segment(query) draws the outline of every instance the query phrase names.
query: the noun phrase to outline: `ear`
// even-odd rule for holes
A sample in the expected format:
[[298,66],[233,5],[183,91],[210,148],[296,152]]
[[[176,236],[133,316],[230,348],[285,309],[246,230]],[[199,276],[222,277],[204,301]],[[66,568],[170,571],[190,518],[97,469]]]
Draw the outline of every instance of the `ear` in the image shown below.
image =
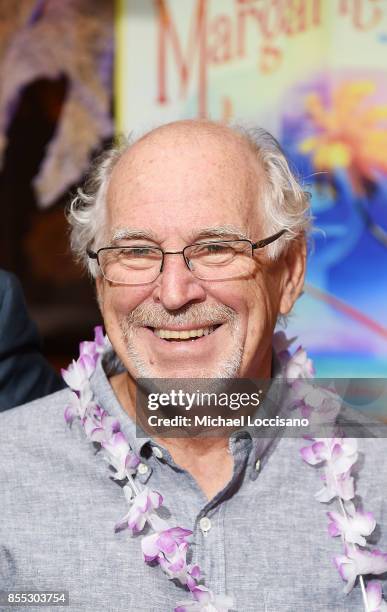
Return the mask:
[[290,243],[288,248],[283,257],[282,292],[280,300],[279,311],[280,315],[287,315],[291,310],[296,300],[301,293],[303,288],[306,269],[306,241],[304,236]]

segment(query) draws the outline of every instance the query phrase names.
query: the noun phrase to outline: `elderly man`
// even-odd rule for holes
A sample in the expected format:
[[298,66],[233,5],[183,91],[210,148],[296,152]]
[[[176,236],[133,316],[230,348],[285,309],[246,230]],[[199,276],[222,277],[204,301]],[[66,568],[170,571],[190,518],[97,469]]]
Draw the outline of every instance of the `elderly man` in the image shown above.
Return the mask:
[[[254,427],[241,427],[225,437],[136,436],[136,382],[139,378],[158,379],[180,378],[269,379],[286,370],[294,377],[311,375],[311,366],[302,350],[291,359],[285,337],[276,337],[277,355],[273,352],[273,331],[278,317],[287,315],[302,290],[305,268],[305,236],[309,223],[308,198],[294,178],[277,143],[264,131],[245,132],[209,122],[181,121],[161,127],[108,153],[94,171],[87,193],[81,191],[69,209],[74,253],[87,265],[93,277],[111,351],[98,333],[95,342],[81,344],[81,357],[63,374],[70,388],[1,416],[1,464],[0,588],[18,591],[68,591],[71,610],[150,611],[184,610],[299,611],[382,609],[380,582],[366,582],[361,575],[387,572],[387,558],[382,552],[365,552],[363,546],[376,525],[370,513],[360,514],[352,502],[355,492],[351,471],[358,458],[355,441],[321,439],[305,449],[305,441],[278,435],[254,437]],[[356,492],[379,522],[378,546],[387,547],[385,443],[363,439],[358,443],[366,457],[359,474]],[[331,558],[336,557],[341,579]],[[326,509],[330,510],[328,535]]]

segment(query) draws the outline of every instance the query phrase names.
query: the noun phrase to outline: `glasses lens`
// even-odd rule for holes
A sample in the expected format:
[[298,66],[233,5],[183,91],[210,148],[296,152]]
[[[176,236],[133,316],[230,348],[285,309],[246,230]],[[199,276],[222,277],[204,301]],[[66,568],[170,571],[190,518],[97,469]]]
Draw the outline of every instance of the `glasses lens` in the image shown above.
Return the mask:
[[193,245],[185,249],[185,255],[190,264],[190,269],[196,277],[205,280],[219,280],[248,275],[253,271],[254,265],[254,261],[252,257],[252,250],[250,242],[242,241],[235,241],[215,242]]
[[150,282],[156,279],[160,271],[162,256],[161,251],[155,248],[143,246],[121,247],[104,249],[99,252],[99,260],[101,269],[105,278],[110,281],[119,284],[132,285]]

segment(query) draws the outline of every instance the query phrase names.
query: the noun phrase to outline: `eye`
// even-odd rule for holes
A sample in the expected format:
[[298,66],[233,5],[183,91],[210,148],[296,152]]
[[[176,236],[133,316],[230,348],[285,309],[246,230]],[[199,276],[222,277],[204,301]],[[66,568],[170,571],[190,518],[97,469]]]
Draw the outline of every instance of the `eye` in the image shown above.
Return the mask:
[[230,250],[230,247],[223,244],[210,244],[206,245],[204,253],[206,250],[208,254],[220,254],[224,253],[228,250]]
[[154,252],[153,249],[146,247],[134,247],[127,250],[128,255],[131,256],[136,257],[140,257],[149,255]]
[[143,246],[125,246],[120,249],[118,248],[115,252],[116,256],[121,259],[124,258],[133,258],[146,257],[155,254],[155,249],[151,247]]
[[212,243],[196,244],[189,253],[189,258],[198,264],[209,265],[220,265],[229,263],[233,259],[235,252],[232,245],[228,243],[223,243],[216,242]]
[[148,268],[158,265],[161,260],[161,252],[153,247],[144,245],[134,246],[128,246],[114,248],[111,253],[106,255],[106,264],[112,266],[119,266],[122,268],[129,268],[137,270]]

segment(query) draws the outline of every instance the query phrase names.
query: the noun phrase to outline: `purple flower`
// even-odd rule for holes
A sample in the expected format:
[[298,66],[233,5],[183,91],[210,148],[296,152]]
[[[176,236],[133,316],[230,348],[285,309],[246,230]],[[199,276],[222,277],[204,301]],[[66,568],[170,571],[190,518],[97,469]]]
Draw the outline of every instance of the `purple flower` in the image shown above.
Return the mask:
[[357,440],[352,438],[333,438],[331,445],[331,462],[335,473],[340,474],[348,471],[356,462],[358,458],[357,445]]
[[315,438],[313,442],[310,446],[302,448],[300,451],[302,458],[308,463],[312,465],[316,465],[324,461],[328,463],[334,474],[341,474],[348,471],[357,460],[358,458],[356,439],[344,438]]
[[163,571],[165,572],[169,579],[177,579],[182,585],[186,585],[191,590],[197,586],[197,581],[200,577],[200,569],[198,565],[188,565],[186,561],[186,556],[188,548],[188,543],[184,542],[176,547],[175,551],[167,556],[163,555],[158,556],[158,561]]
[[325,483],[322,489],[321,489],[315,494],[315,498],[322,503],[326,503],[330,501],[335,497],[338,497],[346,501],[352,500],[355,494],[354,484],[354,480],[349,471],[345,473],[336,475],[328,466],[324,471],[323,479]]
[[80,356],[87,356],[91,358],[96,366],[99,356],[103,353],[105,346],[105,340],[101,326],[94,327],[95,336],[94,341],[85,341],[80,343]]
[[317,426],[321,425],[333,424],[340,410],[340,401],[336,393],[333,389],[327,388],[307,382],[302,379],[298,379],[291,384],[292,392],[290,397],[291,403],[290,408],[298,408],[302,416],[308,418],[312,415],[311,421],[313,425]]
[[94,342],[96,347],[97,353],[101,354],[104,352],[105,346],[105,341],[106,339],[103,333],[103,327],[101,326],[97,326],[95,327],[94,328]]
[[71,405],[67,405],[64,412],[64,417],[67,424],[71,424],[74,419],[77,415],[77,413],[72,410],[72,406]]
[[187,579],[186,583],[191,592],[197,584],[197,581],[200,579],[201,573],[200,567],[197,565],[189,565],[187,569]]
[[355,439],[328,438],[320,439],[316,438],[312,444],[299,450],[302,457],[308,464],[315,465],[324,462],[325,466],[323,477],[325,483],[323,488],[315,494],[316,499],[321,502],[328,502],[332,499],[337,496],[347,501],[354,497],[354,481],[350,472],[352,465],[356,462],[358,457],[357,448],[357,443]]
[[286,365],[285,372],[285,376],[287,379],[306,378],[311,378],[315,373],[312,361],[308,358],[305,350],[300,346],[299,346],[291,358]]
[[229,609],[233,607],[233,601],[231,597],[222,595],[220,596],[216,596],[208,589],[202,585],[198,585],[190,591],[195,601],[189,600],[180,602],[173,612],[228,612]]
[[163,497],[156,491],[145,487],[143,491],[135,498],[128,514],[128,526],[132,531],[134,533],[141,531],[144,527],[149,514],[162,505],[163,501]]
[[382,598],[383,595],[382,590],[382,586],[380,582],[375,580],[371,580],[368,584],[366,589],[369,612],[387,612],[387,604]]
[[173,553],[169,554],[168,556],[162,555],[158,556],[158,561],[162,569],[167,575],[169,579],[178,579],[183,584],[187,584],[187,576],[188,568],[186,560],[186,555],[188,547],[188,543],[184,542],[178,545],[177,545]]
[[67,369],[62,369],[61,372],[62,376],[66,383],[72,390],[81,392],[91,376],[95,369],[95,365],[94,361],[90,355],[85,354],[79,357],[77,361],[73,360]]
[[178,528],[170,528],[163,531],[146,537],[145,548],[143,546],[144,557],[146,561],[152,561],[156,560],[169,579],[177,579],[182,585],[186,585],[191,590],[195,588],[201,572],[198,565],[187,564],[186,557],[189,544],[186,540],[187,535],[191,535],[191,531]]
[[139,458],[135,454],[130,448],[123,433],[120,431],[113,434],[110,439],[101,441],[101,446],[104,448],[108,455],[108,461],[116,470],[114,477],[117,480],[121,480],[127,477],[127,472],[134,474],[137,467],[140,462]]
[[143,538],[141,544],[145,562],[150,562],[155,560],[159,561],[160,558],[165,557],[169,558],[174,555],[181,544],[188,544],[187,539],[188,536],[192,535],[192,531],[179,527],[173,527],[160,532],[157,532]]
[[322,462],[327,460],[330,454],[326,443],[320,440],[321,441],[315,441],[310,445],[302,448],[300,451],[302,458],[305,462],[311,465],[317,465]]
[[327,515],[330,521],[328,528],[328,533],[333,537],[342,536],[346,542],[357,544],[361,546],[366,546],[366,540],[364,536],[369,536],[375,528],[376,522],[372,513],[356,510],[353,504],[349,502],[345,506],[347,517],[337,512],[328,512]]
[[387,571],[387,554],[377,550],[370,551],[366,550],[362,550],[354,546],[345,546],[345,555],[341,555],[334,558],[335,564],[341,576],[347,583],[344,589],[344,593],[349,593],[352,589],[356,581],[356,577],[360,575],[371,574],[379,575]]
[[92,341],[82,341],[79,346],[80,352],[80,356],[87,356],[91,358],[94,362],[95,366],[98,359],[98,352],[97,354],[95,343]]
[[75,417],[83,418],[85,408],[81,404],[79,397],[75,392],[71,392],[69,403],[66,407],[64,412],[64,416],[66,423],[71,424]]
[[142,531],[148,519],[152,514],[154,510],[158,508],[162,505],[163,499],[159,493],[147,487],[145,487],[134,499],[128,513],[125,516],[116,526],[116,530],[128,527],[134,535],[135,534]]
[[289,350],[288,351],[289,346],[293,343],[296,337],[288,339],[283,331],[278,331],[273,336],[273,347],[276,354],[278,358],[282,364],[286,364],[289,360],[291,356]]
[[94,442],[108,441],[114,434],[120,432],[120,422],[114,417],[109,416],[107,412],[102,409],[98,405],[94,404],[94,410],[91,410],[91,405],[89,405],[88,413],[83,420],[83,426],[87,437]]

